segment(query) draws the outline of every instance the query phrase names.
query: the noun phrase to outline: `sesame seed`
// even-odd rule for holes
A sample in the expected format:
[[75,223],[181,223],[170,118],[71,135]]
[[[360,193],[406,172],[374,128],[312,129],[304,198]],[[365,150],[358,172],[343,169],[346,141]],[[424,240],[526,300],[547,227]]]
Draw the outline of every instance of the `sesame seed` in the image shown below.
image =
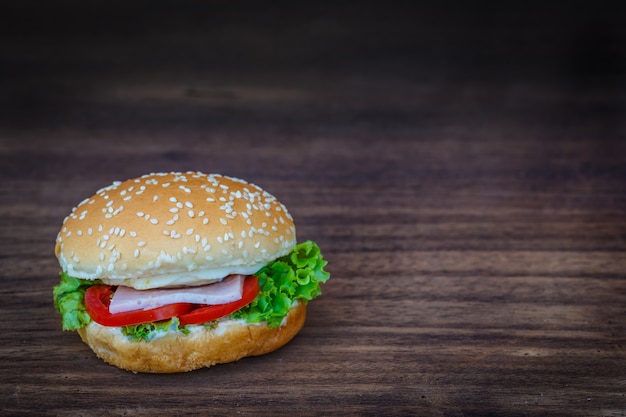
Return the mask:
[[175,207],[173,207],[169,209],[169,212],[173,213],[177,213],[179,209]]
[[187,235],[191,235],[194,231],[194,229],[193,228],[189,228],[186,232]]
[[136,246],[141,247],[145,246],[146,242],[142,241],[141,241],[136,244],[138,245]]
[[196,215],[195,214],[193,210],[189,210],[188,212],[188,216],[192,218]]
[[178,200],[174,197],[170,197],[169,200],[171,202],[172,202],[176,203],[177,201]]
[[91,236],[93,232],[91,227],[90,228],[89,227],[87,231],[88,235],[89,235]]
[[123,237],[125,235],[126,231],[125,229],[121,229],[119,235],[121,237]]
[[144,213],[140,211],[135,214],[139,217],[143,217],[144,215]]
[[124,201],[128,201],[132,199],[132,195],[130,195],[123,198]]
[[112,272],[114,268],[114,264],[112,263],[110,263],[107,268],[107,269],[110,273],[111,270]]
[[139,257],[140,252],[139,249],[135,249],[134,254],[133,252],[133,256],[136,258]]
[[102,239],[105,241],[109,240],[109,235],[106,234],[102,236]]
[[158,224],[158,220],[156,218],[152,218],[151,220],[150,218],[150,223],[154,224],[154,225]]
[[205,224],[205,225],[209,223],[209,219],[208,218],[204,218],[203,220],[203,224]]
[[189,208],[193,208],[193,204],[191,202],[187,201],[185,202],[185,206]]
[[99,257],[100,261],[104,261],[104,257],[105,258],[103,251],[102,253],[101,251]]
[[221,218],[219,219],[220,221],[223,225],[227,225],[227,221],[225,219]]
[[157,201],[159,199],[158,195],[156,195],[153,197],[153,201]]
[[136,232],[133,231],[129,232],[129,233],[131,237],[135,237],[137,236]]

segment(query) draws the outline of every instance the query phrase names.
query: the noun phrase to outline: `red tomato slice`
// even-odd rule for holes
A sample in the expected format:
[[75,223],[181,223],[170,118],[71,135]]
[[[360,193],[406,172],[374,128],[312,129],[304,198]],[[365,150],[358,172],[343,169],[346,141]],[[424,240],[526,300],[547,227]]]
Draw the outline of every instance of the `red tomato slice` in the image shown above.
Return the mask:
[[212,321],[230,314],[250,304],[256,297],[260,290],[258,279],[256,276],[249,276],[245,280],[241,299],[230,303],[203,307],[198,308],[185,314],[179,315],[180,325],[199,324]]
[[88,313],[95,322],[104,326],[126,326],[163,320],[172,318],[191,311],[195,305],[188,303],[176,303],[148,310],[139,310],[113,314],[109,312],[110,299],[113,292],[112,287],[107,285],[94,285],[86,290],[85,295],[85,306]]

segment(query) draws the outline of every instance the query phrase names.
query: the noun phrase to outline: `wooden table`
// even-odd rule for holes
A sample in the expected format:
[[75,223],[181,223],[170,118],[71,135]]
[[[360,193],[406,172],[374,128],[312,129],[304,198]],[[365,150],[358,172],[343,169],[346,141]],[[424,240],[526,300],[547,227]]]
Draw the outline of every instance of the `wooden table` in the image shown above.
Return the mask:
[[[477,10],[440,6],[402,8],[313,4],[303,8],[222,4],[163,8],[135,4],[116,7],[109,3],[60,7],[3,6],[2,16],[19,24],[2,29],[0,87],[0,415],[264,415],[589,416],[626,415],[626,82],[626,34],[620,9],[565,10],[541,5],[542,14],[526,8]],[[199,170],[247,178],[278,196],[295,218],[299,240],[314,239],[322,248],[332,275],[321,297],[310,304],[306,327],[290,344],[272,354],[184,374],[162,375],[132,374],[102,363],[74,333],[61,331],[51,292],[60,272],[53,251],[56,234],[69,209],[102,186],[150,171]]]

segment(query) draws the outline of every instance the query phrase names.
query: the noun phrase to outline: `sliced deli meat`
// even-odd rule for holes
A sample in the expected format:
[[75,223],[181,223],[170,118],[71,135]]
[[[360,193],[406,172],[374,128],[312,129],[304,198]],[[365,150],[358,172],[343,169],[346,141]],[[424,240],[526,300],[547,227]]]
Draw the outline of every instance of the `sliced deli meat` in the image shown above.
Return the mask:
[[159,289],[145,290],[138,290],[128,287],[121,286],[117,288],[111,300],[109,309],[112,314],[138,310],[146,310],[155,308],[170,304],[179,303],[208,304],[207,305],[225,304],[241,299],[245,277],[244,275],[231,275],[220,282],[203,286],[193,287]]

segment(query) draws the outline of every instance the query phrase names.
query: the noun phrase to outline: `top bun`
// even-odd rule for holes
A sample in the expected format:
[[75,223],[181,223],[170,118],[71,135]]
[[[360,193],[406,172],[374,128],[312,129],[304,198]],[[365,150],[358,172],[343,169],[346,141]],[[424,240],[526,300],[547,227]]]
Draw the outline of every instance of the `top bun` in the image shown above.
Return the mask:
[[286,209],[276,198],[259,187],[236,178],[198,172],[149,174],[122,182],[116,182],[79,203],[65,219],[56,241],[55,253],[63,270],[73,277],[88,279],[99,279],[111,285],[125,285],[140,289],[204,284],[219,280],[231,273],[252,274],[267,263],[288,253],[296,246],[296,235],[293,220]]

